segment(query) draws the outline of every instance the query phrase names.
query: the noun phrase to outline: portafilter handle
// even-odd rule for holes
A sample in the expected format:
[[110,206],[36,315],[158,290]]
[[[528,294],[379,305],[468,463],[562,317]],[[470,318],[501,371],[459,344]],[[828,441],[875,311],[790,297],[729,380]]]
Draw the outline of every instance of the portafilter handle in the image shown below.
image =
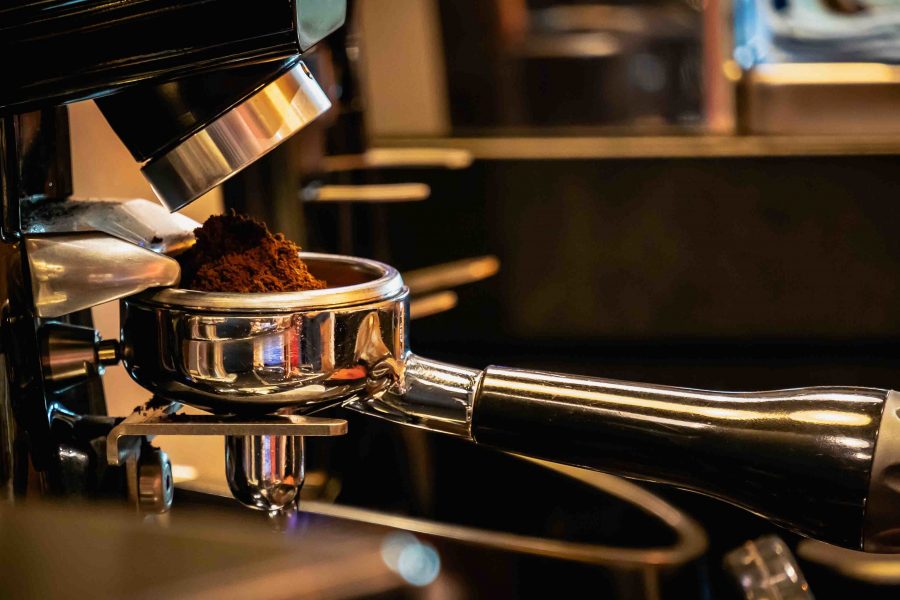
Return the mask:
[[350,403],[351,408],[403,423],[452,434],[504,450],[696,491],[744,507],[800,534],[850,548],[876,552],[900,552],[900,393],[881,389],[850,387],[812,387],[750,393],[707,391],[498,367],[478,371],[410,355],[406,360],[402,384],[380,398]]

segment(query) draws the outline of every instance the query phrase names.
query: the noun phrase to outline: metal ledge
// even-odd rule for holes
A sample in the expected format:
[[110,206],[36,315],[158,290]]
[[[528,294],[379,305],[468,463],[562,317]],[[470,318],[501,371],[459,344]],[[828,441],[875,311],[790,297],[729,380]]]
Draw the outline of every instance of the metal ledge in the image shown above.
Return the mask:
[[147,405],[138,408],[109,432],[107,439],[107,460],[110,465],[119,465],[124,459],[128,446],[120,443],[121,438],[135,436],[178,435],[222,435],[239,436],[262,435],[311,436],[329,436],[342,435],[347,432],[347,422],[342,419],[319,418],[294,415],[267,415],[253,418],[212,415],[198,415],[176,414],[180,407],[178,402],[159,406]]

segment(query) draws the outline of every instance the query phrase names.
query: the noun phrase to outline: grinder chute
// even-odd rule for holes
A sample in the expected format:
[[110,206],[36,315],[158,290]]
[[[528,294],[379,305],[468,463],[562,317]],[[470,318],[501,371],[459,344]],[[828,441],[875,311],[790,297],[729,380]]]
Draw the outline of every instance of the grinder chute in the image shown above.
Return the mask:
[[330,103],[298,56],[344,23],[346,2],[325,0],[264,0],[250,4],[223,0],[144,0],[73,2],[55,0],[18,2],[0,11],[0,48],[0,114],[14,114],[95,97],[103,113],[137,161],[144,162],[143,171],[168,209],[179,209],[263,155],[328,109]]
[[[330,103],[299,57],[345,22],[346,0],[86,0],[15,0],[0,7],[0,303],[3,307],[0,335],[0,402],[0,495],[15,497],[33,493],[37,477],[44,493],[81,496],[123,495],[149,510],[165,509],[172,498],[167,458],[144,439],[128,449],[125,469],[108,468],[98,445],[118,420],[107,416],[98,374],[117,357],[112,344],[99,345],[92,327],[90,307],[154,286],[178,283],[178,264],[164,254],[182,248],[196,223],[172,213],[255,161],[328,109]],[[94,98],[119,137],[134,157],[167,209],[143,200],[118,201],[73,200],[68,120],[65,104]]]

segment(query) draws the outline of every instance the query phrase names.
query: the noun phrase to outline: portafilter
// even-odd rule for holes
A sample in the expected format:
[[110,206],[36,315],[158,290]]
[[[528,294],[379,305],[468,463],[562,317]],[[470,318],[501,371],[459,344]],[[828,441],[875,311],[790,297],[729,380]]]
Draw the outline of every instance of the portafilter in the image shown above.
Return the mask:
[[122,300],[123,360],[133,379],[163,399],[201,407],[219,414],[268,414],[287,411],[308,413],[338,404],[362,413],[518,453],[692,490],[736,504],[801,534],[850,548],[881,552],[900,551],[900,393],[861,387],[813,387],[757,392],[707,391],[492,366],[481,370],[431,360],[412,353],[408,343],[408,292],[397,270],[380,262],[344,256],[302,253],[312,273],[330,283],[326,290],[259,294],[212,293],[172,288],[155,288]]

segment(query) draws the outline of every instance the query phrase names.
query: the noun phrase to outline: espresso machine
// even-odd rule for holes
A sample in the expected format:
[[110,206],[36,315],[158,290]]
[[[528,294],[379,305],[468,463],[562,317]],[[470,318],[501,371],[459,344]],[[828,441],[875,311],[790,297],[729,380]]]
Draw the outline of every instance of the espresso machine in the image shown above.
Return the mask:
[[[344,3],[331,1],[263,2],[249,12],[223,2],[19,3],[0,12],[4,60],[2,109],[4,302],[3,321],[4,390],[0,404],[0,482],[9,500],[35,494],[123,497],[145,511],[168,511],[174,498],[171,468],[165,454],[149,442],[154,435],[225,435],[228,485],[243,504],[275,514],[294,508],[304,476],[304,437],[341,435],[348,427],[337,411],[344,409],[515,453],[694,490],[746,508],[800,534],[853,549],[884,553],[900,549],[900,394],[871,388],[823,387],[741,393],[706,391],[498,367],[471,369],[418,356],[409,350],[409,290],[399,272],[382,262],[339,255],[304,253],[311,271],[328,282],[328,289],[274,294],[212,293],[178,288],[179,266],[169,255],[190,244],[194,223],[147,202],[114,203],[72,199],[64,103],[93,97],[169,211],[178,209],[258,158],[327,110],[330,102],[298,57],[344,22]],[[98,378],[104,366],[120,362],[154,398],[126,418],[107,416]],[[121,340],[98,340],[85,309],[116,298],[121,301]],[[208,411],[201,415],[180,413],[182,404]]]

